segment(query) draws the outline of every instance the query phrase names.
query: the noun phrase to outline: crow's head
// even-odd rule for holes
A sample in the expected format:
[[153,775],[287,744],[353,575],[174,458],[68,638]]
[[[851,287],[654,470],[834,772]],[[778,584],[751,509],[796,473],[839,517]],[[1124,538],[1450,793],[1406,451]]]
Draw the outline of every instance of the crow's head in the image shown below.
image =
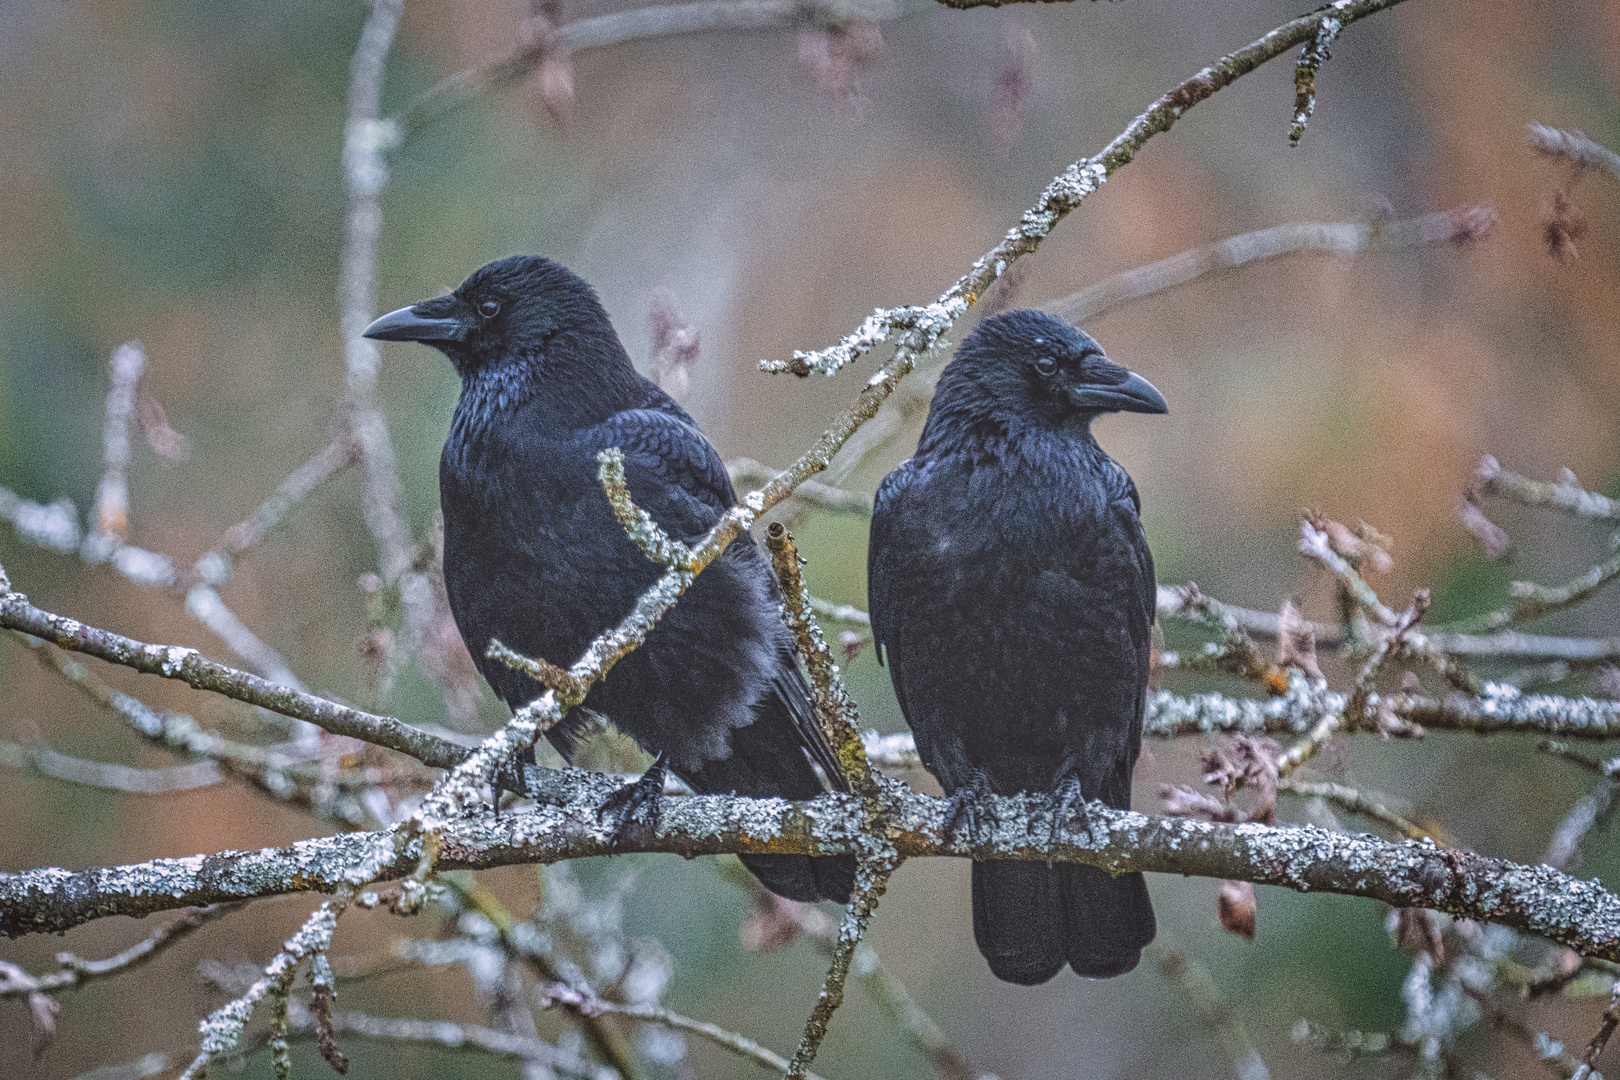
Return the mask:
[[964,340],[941,377],[935,396],[935,408],[1006,428],[1023,425],[1062,426],[1076,421],[1087,423],[1100,413],[1121,411],[1165,414],[1168,408],[1161,394],[1146,380],[1109,360],[1095,340],[1058,317],[1032,310],[1017,310],[985,320]]
[[[505,365],[531,365],[550,356],[578,357],[581,361],[617,363],[624,356],[615,332],[592,287],[561,265],[540,256],[515,256],[488,264],[473,273],[454,292],[387,313],[365,327],[364,336],[381,340],[422,342],[442,350],[464,378]],[[605,348],[616,356],[597,356]]]

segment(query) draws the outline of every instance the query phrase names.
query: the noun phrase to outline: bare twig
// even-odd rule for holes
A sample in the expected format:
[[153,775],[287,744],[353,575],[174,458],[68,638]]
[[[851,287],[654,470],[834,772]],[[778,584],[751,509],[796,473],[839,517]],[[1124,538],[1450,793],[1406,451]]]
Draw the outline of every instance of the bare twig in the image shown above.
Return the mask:
[[1598,1075],[1595,1071],[1595,1065],[1609,1039],[1620,1024],[1620,982],[1616,982],[1611,994],[1610,1003],[1604,1014],[1598,1030],[1593,1037],[1582,1057],[1580,1066],[1572,1075],[1571,1080],[1587,1080]]
[[78,987],[88,982],[126,972],[152,959],[208,922],[237,910],[241,904],[222,904],[193,911],[173,920],[134,945],[106,959],[89,961],[67,952],[57,954],[60,971],[34,976],[20,975],[20,969],[0,970],[0,998],[39,992],[49,993]]
[[1510,602],[1508,606],[1451,624],[1450,629],[1464,633],[1487,633],[1503,630],[1523,622],[1531,621],[1586,601],[1620,577],[1620,553],[1595,565],[1583,573],[1559,586],[1544,586],[1531,582],[1515,581],[1510,584]]
[[354,737],[407,754],[435,767],[452,767],[466,757],[467,749],[394,719],[353,709],[305,692],[274,684],[258,676],[208,660],[192,648],[148,644],[40,610],[18,592],[0,592],[0,626],[47,640],[59,646],[151,674],[181,681],[198,689],[208,690],[317,725],[330,733]]
[[1599,169],[1607,171],[1616,179],[1620,179],[1620,155],[1578,131],[1563,130],[1532,122],[1529,127],[1532,145],[1542,155],[1566,160],[1578,170]]
[[[541,1064],[564,1075],[592,1080],[617,1080],[619,1074],[610,1068],[595,1065],[542,1040],[478,1025],[421,1019],[380,1017],[353,1011],[332,1013],[331,1026],[334,1033],[382,1041],[432,1044],[447,1050],[479,1053]],[[314,1019],[307,1011],[294,1009],[291,1026],[300,1031],[314,1031]]]
[[1463,243],[1479,238],[1496,226],[1495,213],[1485,205],[1473,205],[1395,221],[1331,222],[1293,222],[1233,236],[1113,276],[1063,298],[1045,303],[1041,307],[1078,324],[1138,299],[1154,295],[1203,276],[1300,251],[1319,251],[1342,256],[1402,250],[1448,242]]
[[[1150,137],[1169,130],[1189,109],[1271,59],[1316,37],[1322,18],[1314,13],[1285,23],[1251,44],[1220,59],[1159,98],[1098,154],[1074,163],[1048,185],[1037,202],[999,244],[975,262],[969,272],[930,305],[876,310],[857,330],[834,346],[811,352],[796,352],[790,361],[762,361],[761,370],[807,375],[816,372],[830,375],[884,342],[896,346],[895,358],[869,381],[868,387],[890,386],[915,366],[916,358],[941,344],[951,326],[1015,260],[1036,250],[1052,228],[1133,158]],[[1334,15],[1345,27],[1402,0],[1342,0],[1334,5]]]
[[[501,948],[514,960],[532,969],[535,975],[548,984],[564,983],[564,966],[552,949],[548,939],[527,931],[503,904],[486,888],[475,881],[465,886],[446,878],[445,883],[467,907],[484,916],[498,932]],[[596,1015],[579,1014],[580,1025],[588,1041],[624,1080],[634,1080],[638,1074],[633,1054],[623,1035]]]
[[842,921],[829,970],[799,1045],[785,1072],[786,1080],[804,1080],[824,1038],[832,1015],[842,1004],[844,988],[856,950],[865,934],[869,922],[886,888],[889,877],[899,860],[883,854],[874,859],[861,858],[857,865],[855,892]]
[[1566,471],[1557,482],[1549,483],[1535,480],[1503,469],[1495,457],[1486,454],[1476,471],[1470,495],[1475,497],[1494,496],[1532,507],[1550,507],[1580,518],[1605,522],[1620,522],[1620,503],[1601,494],[1584,489],[1572,473]]
[[1239,1080],[1269,1080],[1269,1071],[1252,1043],[1241,1020],[1228,1005],[1207,968],[1178,950],[1159,945],[1150,948],[1161,974],[1187,995],[1199,1020],[1216,1035],[1232,1063],[1233,1071]]
[[[848,491],[815,480],[807,480],[794,490],[793,499],[819,508],[841,512],[869,515],[872,508],[872,498],[857,492]],[[734,484],[743,487],[763,486],[778,475],[777,471],[751,458],[735,458],[725,464]]]
[[799,556],[791,536],[779,522],[773,522],[767,529],[767,546],[783,598],[783,614],[809,671],[818,718],[850,789],[866,798],[876,797],[878,791],[859,731],[856,707],[845,690],[837,667],[811,610],[808,591],[801,576]]
[[[788,1060],[748,1037],[705,1021],[696,1020],[662,1008],[621,1004],[585,994],[572,987],[559,983],[547,989],[540,999],[543,1007],[562,1009],[582,1018],[611,1014],[653,1023],[700,1036],[741,1056],[752,1060],[769,1069],[780,1071],[789,1068]],[[821,1080],[813,1073],[806,1073],[807,1080]]]
[[147,362],[141,343],[131,341],[114,350],[109,365],[109,389],[106,403],[103,435],[104,453],[104,472],[97,488],[87,559],[93,562],[105,561],[123,544],[128,535],[129,498],[127,476],[130,457],[129,425],[135,408],[137,384]]
[[164,768],[137,768],[119,764],[95,762],[59,753],[45,744],[29,747],[0,740],[0,765],[37,772],[43,776],[91,787],[131,794],[162,794],[194,789],[219,783],[223,778],[219,769],[211,760]]
[[1278,783],[1278,791],[1305,798],[1320,798],[1337,805],[1345,810],[1384,823],[1411,840],[1421,840],[1430,836],[1428,832],[1388,808],[1383,799],[1337,783],[1301,781],[1282,777]]
[[566,62],[571,56],[585,51],[644,39],[700,32],[733,31],[836,24],[853,16],[877,20],[898,18],[900,6],[888,0],[867,0],[851,5],[791,0],[698,0],[686,3],[660,4],[571,21],[554,28],[536,19],[522,29],[527,42],[508,56],[487,65],[463,71],[443,79],[390,121],[402,139],[480,96],[514,86],[547,61]]
[[198,560],[193,572],[199,580],[208,586],[218,586],[230,577],[233,560],[257,545],[285,520],[292,511],[326,481],[354,463],[357,456],[356,443],[345,435],[334,439],[286,477],[245,519],[226,530],[210,551]]

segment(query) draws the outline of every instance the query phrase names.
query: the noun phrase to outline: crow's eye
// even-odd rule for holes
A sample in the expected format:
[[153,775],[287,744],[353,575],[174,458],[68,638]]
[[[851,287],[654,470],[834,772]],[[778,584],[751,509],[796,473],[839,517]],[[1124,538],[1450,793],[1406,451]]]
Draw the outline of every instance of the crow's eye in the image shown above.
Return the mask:
[[1057,370],[1058,364],[1056,360],[1049,356],[1043,356],[1035,361],[1035,367],[1038,373],[1043,376],[1050,376]]
[[478,310],[481,316],[487,319],[495,317],[500,311],[501,305],[498,300],[488,299],[479,303]]

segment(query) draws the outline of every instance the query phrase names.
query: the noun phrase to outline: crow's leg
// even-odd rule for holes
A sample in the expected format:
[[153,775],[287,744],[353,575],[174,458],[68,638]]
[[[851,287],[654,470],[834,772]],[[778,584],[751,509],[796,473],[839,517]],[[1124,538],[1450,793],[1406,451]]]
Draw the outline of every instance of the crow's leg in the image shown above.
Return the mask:
[[948,798],[944,832],[955,842],[965,838],[971,846],[977,848],[985,838],[982,834],[984,828],[1000,824],[990,799],[993,794],[988,776],[982,770],[974,769],[967,786],[960,788]]
[[661,753],[645,773],[636,780],[622,786],[609,795],[598,809],[598,821],[605,821],[612,817],[618,818],[610,842],[610,850],[617,850],[627,829],[638,820],[645,819],[650,825],[657,822],[667,771],[665,755]]
[[1052,819],[1047,845],[1049,866],[1051,863],[1051,852],[1062,834],[1072,822],[1089,831],[1090,823],[1086,808],[1086,800],[1079,779],[1071,775],[1064,778],[1050,797],[1049,802]]
[[509,791],[520,797],[529,793],[530,787],[526,782],[527,778],[526,771],[535,767],[535,748],[531,745],[522,749],[515,758],[496,770],[491,779],[493,794],[493,804],[495,816],[499,818],[501,802],[505,793]]

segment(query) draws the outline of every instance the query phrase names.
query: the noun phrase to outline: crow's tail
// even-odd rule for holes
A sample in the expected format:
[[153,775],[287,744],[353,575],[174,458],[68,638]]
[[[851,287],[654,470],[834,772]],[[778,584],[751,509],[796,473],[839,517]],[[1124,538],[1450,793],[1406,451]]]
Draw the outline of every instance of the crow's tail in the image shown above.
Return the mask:
[[1072,864],[1049,866],[1042,862],[992,860],[974,863],[972,873],[973,919],[976,944],[998,979],[1022,985],[1038,985],[1054,977],[1067,961],[1080,976],[1103,978],[1124,974],[1137,966],[1142,948],[1154,939],[1157,926],[1143,877],[1139,872],[1112,876],[1097,867]]
[[[795,801],[813,799],[825,791],[806,756],[786,710],[779,707],[766,712],[752,724],[733,732],[733,753],[725,759],[706,762],[700,770],[679,770],[680,777],[699,794],[738,794],[759,797],[778,797]],[[828,900],[847,903],[853,890],[855,867],[854,856],[742,855],[741,861],[769,890],[784,898],[805,902]]]

